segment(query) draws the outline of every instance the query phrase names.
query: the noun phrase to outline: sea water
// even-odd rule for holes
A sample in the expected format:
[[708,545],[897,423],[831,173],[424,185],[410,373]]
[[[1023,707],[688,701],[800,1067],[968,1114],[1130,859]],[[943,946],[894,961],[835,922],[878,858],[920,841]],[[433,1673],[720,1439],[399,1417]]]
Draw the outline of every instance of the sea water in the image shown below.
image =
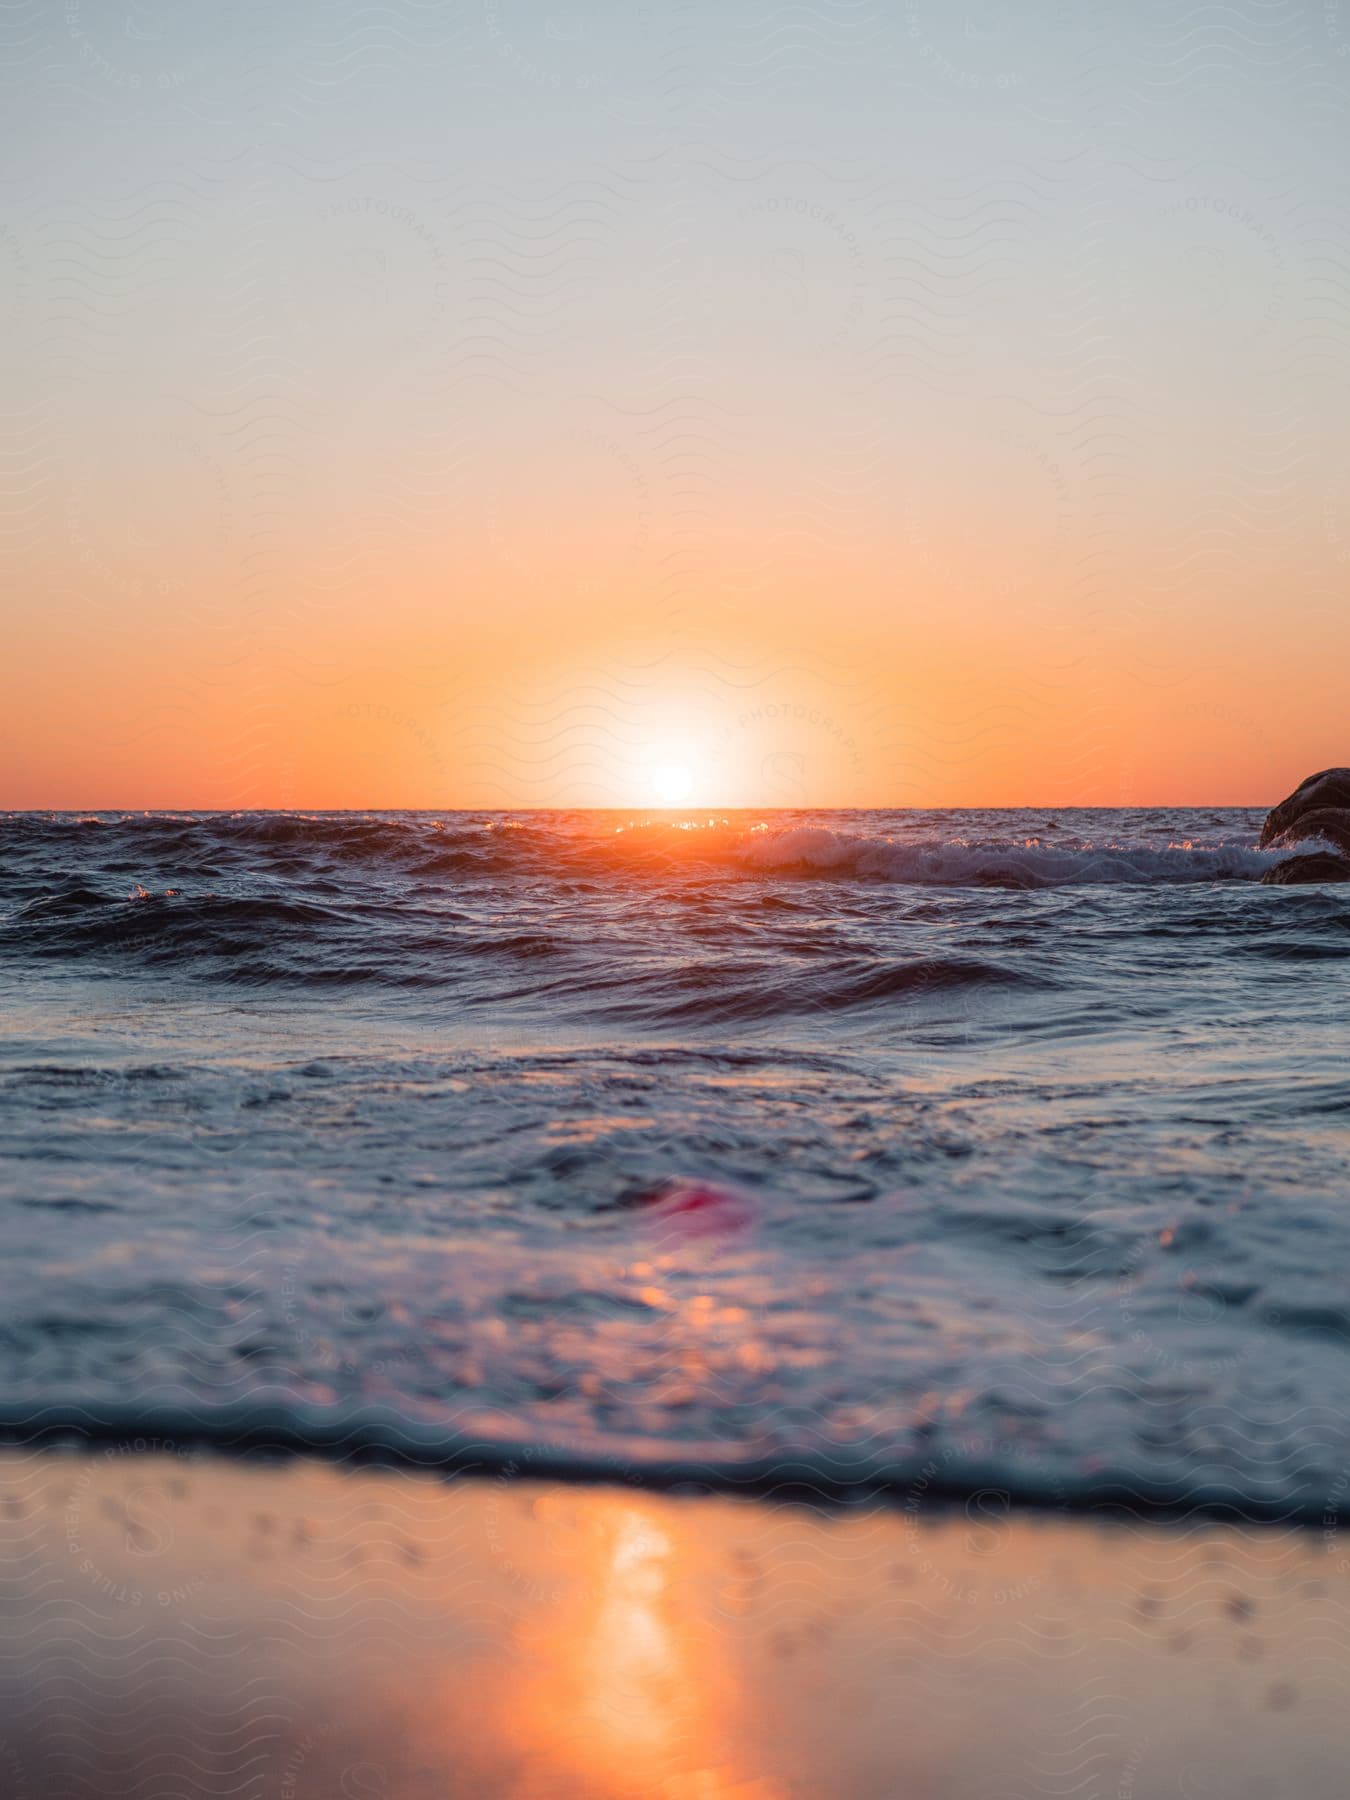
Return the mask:
[[1259,812],[1169,809],[655,815],[604,813],[8,815],[0,819],[0,1283],[0,1428],[26,1440],[76,1432],[170,1443],[309,1445],[464,1465],[605,1472],[648,1481],[889,1491],[904,1505],[944,1492],[1077,1507],[1112,1498],[1316,1517],[1350,1495],[1350,888],[1260,886]]

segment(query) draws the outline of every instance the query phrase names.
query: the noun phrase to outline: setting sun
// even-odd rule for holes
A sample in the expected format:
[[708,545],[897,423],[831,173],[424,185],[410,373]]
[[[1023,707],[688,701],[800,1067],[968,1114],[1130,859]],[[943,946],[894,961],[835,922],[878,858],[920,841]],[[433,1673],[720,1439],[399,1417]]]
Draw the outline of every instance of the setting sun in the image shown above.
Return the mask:
[[653,765],[649,772],[649,782],[652,800],[659,806],[673,808],[689,804],[694,794],[694,779],[692,771],[686,763],[673,761],[662,761]]

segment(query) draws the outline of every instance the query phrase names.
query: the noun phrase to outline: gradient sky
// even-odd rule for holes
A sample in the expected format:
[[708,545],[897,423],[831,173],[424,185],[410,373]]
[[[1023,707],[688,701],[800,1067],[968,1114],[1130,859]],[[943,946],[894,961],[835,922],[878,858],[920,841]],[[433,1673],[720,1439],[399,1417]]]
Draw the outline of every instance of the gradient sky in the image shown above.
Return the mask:
[[0,12],[0,352],[0,805],[25,807],[642,805],[663,765],[679,765],[707,805],[1269,803],[1314,767],[1350,760],[1350,183],[1350,0],[979,6],[920,0],[595,5],[499,0],[208,6],[185,0],[22,0]]

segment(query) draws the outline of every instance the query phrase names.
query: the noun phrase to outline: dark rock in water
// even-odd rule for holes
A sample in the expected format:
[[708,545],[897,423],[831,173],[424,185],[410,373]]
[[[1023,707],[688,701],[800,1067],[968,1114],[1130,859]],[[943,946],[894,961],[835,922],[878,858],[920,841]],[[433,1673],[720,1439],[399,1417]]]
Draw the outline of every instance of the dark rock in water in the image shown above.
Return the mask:
[[1327,852],[1315,852],[1290,858],[1267,871],[1261,879],[1264,884],[1279,885],[1296,885],[1350,881],[1350,859]]
[[[1321,771],[1307,778],[1268,814],[1260,840],[1262,846],[1318,835],[1326,836],[1350,849],[1350,770],[1339,767]],[[1312,827],[1308,822],[1310,814],[1343,814],[1338,830],[1346,834],[1346,840],[1330,831],[1324,822]]]

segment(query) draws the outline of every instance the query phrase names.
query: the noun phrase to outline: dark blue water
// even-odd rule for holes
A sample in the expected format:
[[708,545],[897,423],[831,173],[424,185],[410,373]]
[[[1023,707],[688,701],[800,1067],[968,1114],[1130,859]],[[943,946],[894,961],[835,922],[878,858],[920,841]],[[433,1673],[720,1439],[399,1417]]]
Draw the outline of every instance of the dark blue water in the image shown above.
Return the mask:
[[997,1484],[1013,1496],[1074,1505],[1116,1493],[1181,1505],[1212,1499],[1313,1516],[1350,1487],[1350,1076],[1346,1073],[1350,891],[1259,886],[1258,813],[1197,811],[788,814],[675,824],[610,815],[10,816],[0,820],[0,1147],[5,1182],[0,1424],[27,1437],[49,1428],[368,1446],[450,1460],[629,1470],[641,1478],[886,1484],[896,1493]]

